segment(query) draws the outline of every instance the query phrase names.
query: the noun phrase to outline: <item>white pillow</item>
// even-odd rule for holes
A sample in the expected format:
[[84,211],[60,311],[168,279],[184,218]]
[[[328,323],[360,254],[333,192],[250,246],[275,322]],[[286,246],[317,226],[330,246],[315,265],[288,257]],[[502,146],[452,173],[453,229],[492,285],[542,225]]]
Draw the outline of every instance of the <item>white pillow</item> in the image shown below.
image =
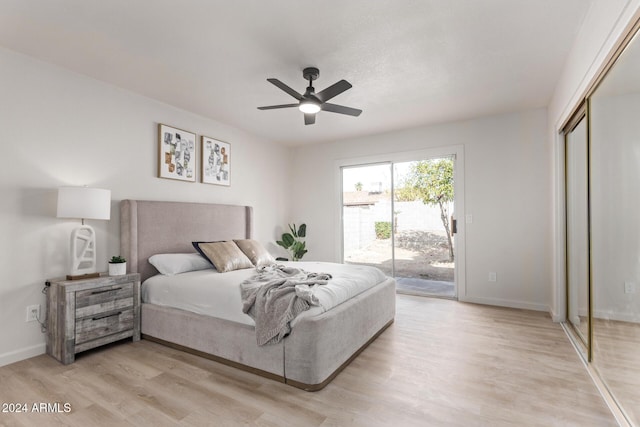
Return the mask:
[[186,272],[208,269],[214,269],[213,265],[206,259],[197,253],[177,253],[173,254],[157,254],[150,257],[149,261],[162,275],[173,275]]

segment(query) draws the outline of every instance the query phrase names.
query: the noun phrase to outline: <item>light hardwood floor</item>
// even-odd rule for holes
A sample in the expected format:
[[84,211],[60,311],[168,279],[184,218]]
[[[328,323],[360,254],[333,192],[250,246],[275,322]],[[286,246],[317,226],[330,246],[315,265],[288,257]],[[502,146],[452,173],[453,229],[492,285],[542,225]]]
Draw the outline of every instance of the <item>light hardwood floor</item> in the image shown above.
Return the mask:
[[640,425],[640,324],[600,319],[594,319],[594,352],[593,363],[610,392],[623,408],[630,421],[635,425]]
[[65,366],[45,355],[0,368],[0,402],[69,402],[72,408],[70,414],[0,414],[0,425],[34,426],[55,425],[85,426],[98,425],[121,426],[207,425],[316,426],[616,426],[615,422],[561,328],[543,313],[459,303],[453,301],[399,295],[395,322],[324,389],[315,393],[306,392],[192,355],[144,340],[119,344],[78,355],[75,363]]

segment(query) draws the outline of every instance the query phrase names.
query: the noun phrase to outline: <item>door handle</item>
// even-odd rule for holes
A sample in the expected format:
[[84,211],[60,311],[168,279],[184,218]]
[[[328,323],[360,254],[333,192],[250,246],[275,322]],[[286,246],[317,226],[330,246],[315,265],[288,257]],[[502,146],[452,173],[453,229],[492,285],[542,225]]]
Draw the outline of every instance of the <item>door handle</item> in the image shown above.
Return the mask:
[[102,290],[95,291],[91,292],[91,295],[95,295],[109,292],[121,290],[123,288],[119,287],[116,287],[118,288],[113,288]]
[[451,218],[451,223],[452,225],[451,230],[451,234],[452,236],[457,233],[457,220],[452,217]]

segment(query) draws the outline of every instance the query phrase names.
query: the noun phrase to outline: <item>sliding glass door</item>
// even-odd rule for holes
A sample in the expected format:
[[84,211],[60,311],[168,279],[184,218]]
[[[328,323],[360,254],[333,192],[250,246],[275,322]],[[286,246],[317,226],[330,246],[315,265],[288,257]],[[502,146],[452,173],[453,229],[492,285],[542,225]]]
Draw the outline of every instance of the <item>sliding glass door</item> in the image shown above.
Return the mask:
[[452,298],[456,298],[455,273],[455,222],[452,216],[454,212],[454,174],[455,156],[447,156],[420,160],[356,165],[342,167],[342,225],[343,259],[344,263],[373,265],[379,268],[386,274],[396,278],[398,292]]
[[344,263],[371,265],[379,268],[387,275],[394,277],[392,222],[392,163],[381,163],[379,164],[361,165],[342,168],[342,209],[343,231],[343,259]]

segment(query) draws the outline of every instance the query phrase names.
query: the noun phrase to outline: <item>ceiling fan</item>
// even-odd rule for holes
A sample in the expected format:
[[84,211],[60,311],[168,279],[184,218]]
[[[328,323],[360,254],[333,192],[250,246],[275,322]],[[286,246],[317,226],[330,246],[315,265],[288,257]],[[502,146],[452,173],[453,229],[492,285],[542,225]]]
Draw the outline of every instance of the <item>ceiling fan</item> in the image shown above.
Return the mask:
[[304,79],[309,81],[309,85],[306,90],[303,96],[288,86],[277,79],[273,78],[266,79],[271,83],[290,95],[299,101],[298,103],[257,107],[261,110],[265,110],[298,107],[304,114],[305,125],[310,125],[315,123],[315,114],[320,111],[325,111],[353,116],[360,116],[362,110],[330,103],[327,101],[351,88],[351,84],[345,80],[341,80],[316,94],[312,82],[318,78],[319,74],[318,68],[312,67],[308,67],[303,70],[303,75]]

